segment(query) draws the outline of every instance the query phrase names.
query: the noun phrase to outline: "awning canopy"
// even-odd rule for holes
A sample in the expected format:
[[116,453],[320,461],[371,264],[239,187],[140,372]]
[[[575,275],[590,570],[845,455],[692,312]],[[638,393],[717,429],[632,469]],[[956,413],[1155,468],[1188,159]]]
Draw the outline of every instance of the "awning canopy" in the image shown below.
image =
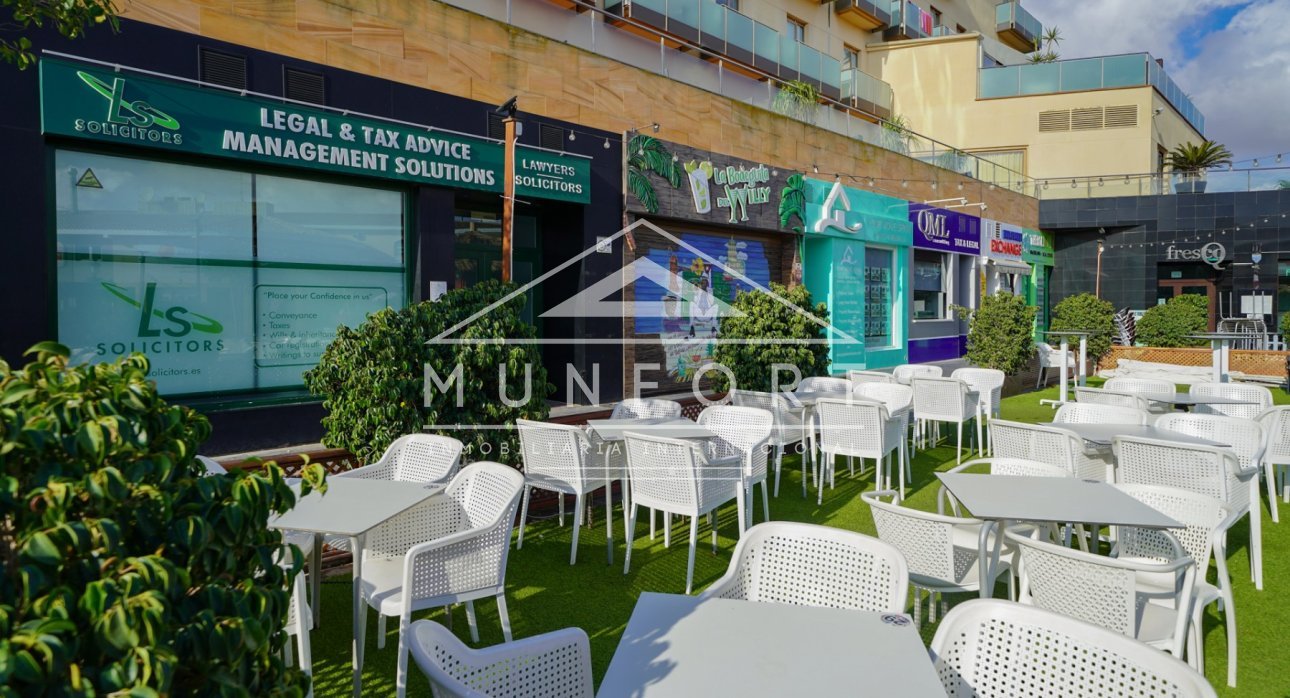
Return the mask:
[[1004,273],[1028,275],[1032,274],[1032,269],[1030,265],[1022,261],[987,258],[986,263],[992,265],[996,270]]

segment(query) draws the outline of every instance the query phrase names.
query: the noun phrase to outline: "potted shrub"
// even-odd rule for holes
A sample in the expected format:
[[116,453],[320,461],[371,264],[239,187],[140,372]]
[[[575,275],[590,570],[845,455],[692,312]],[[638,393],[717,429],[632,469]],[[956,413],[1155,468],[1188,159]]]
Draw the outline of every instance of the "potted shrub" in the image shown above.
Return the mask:
[[[769,391],[773,388],[772,367],[776,364],[797,366],[803,377],[828,375],[830,363],[828,344],[817,341],[825,337],[824,328],[796,308],[808,310],[819,319],[827,322],[827,307],[823,304],[814,304],[810,292],[803,286],[787,287],[772,282],[770,291],[790,304],[786,304],[763,292],[757,291],[740,292],[732,304],[734,310],[742,314],[722,318],[720,333],[723,340],[783,340],[765,344],[724,341],[717,344],[712,359],[730,369],[740,390]],[[715,390],[722,391],[729,389],[728,378],[721,371],[710,372]],[[792,378],[786,372],[776,378],[785,383]]]
[[1050,325],[1050,331],[1086,331],[1094,333],[1087,338],[1087,358],[1095,364],[1109,352],[1115,333],[1115,310],[1111,303],[1088,293],[1082,293],[1065,298],[1053,307],[1053,316]]
[[1207,139],[1198,144],[1190,142],[1178,145],[1167,156],[1166,163],[1179,178],[1175,185],[1175,192],[1180,193],[1204,193],[1206,186],[1204,175],[1206,169],[1232,164],[1232,153],[1222,144]]
[[1162,347],[1192,347],[1208,345],[1205,340],[1188,339],[1188,336],[1208,331],[1209,307],[1208,299],[1205,295],[1183,294],[1169,299],[1166,303],[1154,306],[1148,309],[1137,323],[1137,341],[1141,346]]

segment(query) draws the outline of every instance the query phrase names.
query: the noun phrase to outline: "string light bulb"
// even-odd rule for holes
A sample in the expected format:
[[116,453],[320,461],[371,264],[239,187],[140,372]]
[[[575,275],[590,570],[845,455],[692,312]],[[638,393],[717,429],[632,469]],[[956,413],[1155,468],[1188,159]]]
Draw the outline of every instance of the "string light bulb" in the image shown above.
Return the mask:
[[576,139],[576,132],[570,130],[568,140],[572,142],[577,140]]
[[610,149],[611,146],[608,138],[606,138],[603,145],[604,149]]

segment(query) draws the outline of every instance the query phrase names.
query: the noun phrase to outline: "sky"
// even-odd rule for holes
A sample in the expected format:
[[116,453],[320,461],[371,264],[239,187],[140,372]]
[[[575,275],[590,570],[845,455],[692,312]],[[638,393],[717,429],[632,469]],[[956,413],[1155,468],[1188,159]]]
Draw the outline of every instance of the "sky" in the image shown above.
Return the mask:
[[1251,166],[1250,159],[1259,158],[1262,166],[1272,165],[1270,155],[1284,154],[1283,165],[1290,166],[1290,45],[1285,38],[1290,22],[1290,0],[1024,0],[1025,7],[1047,27],[1058,26],[1063,37],[1057,49],[1063,59],[1146,51],[1165,62],[1166,71],[1206,116],[1206,137],[1227,145],[1236,157],[1238,168]]

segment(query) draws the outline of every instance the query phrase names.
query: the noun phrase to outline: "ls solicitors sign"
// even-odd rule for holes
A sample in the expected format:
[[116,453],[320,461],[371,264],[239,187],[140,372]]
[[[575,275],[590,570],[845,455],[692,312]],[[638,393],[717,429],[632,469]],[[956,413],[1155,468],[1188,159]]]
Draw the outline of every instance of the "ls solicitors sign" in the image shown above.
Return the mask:
[[[50,59],[40,61],[43,133],[121,144],[133,144],[176,152],[210,155],[418,183],[497,192],[503,191],[504,146],[494,141],[268,101]],[[590,201],[590,160],[519,145],[516,150],[516,195],[585,203]]]

